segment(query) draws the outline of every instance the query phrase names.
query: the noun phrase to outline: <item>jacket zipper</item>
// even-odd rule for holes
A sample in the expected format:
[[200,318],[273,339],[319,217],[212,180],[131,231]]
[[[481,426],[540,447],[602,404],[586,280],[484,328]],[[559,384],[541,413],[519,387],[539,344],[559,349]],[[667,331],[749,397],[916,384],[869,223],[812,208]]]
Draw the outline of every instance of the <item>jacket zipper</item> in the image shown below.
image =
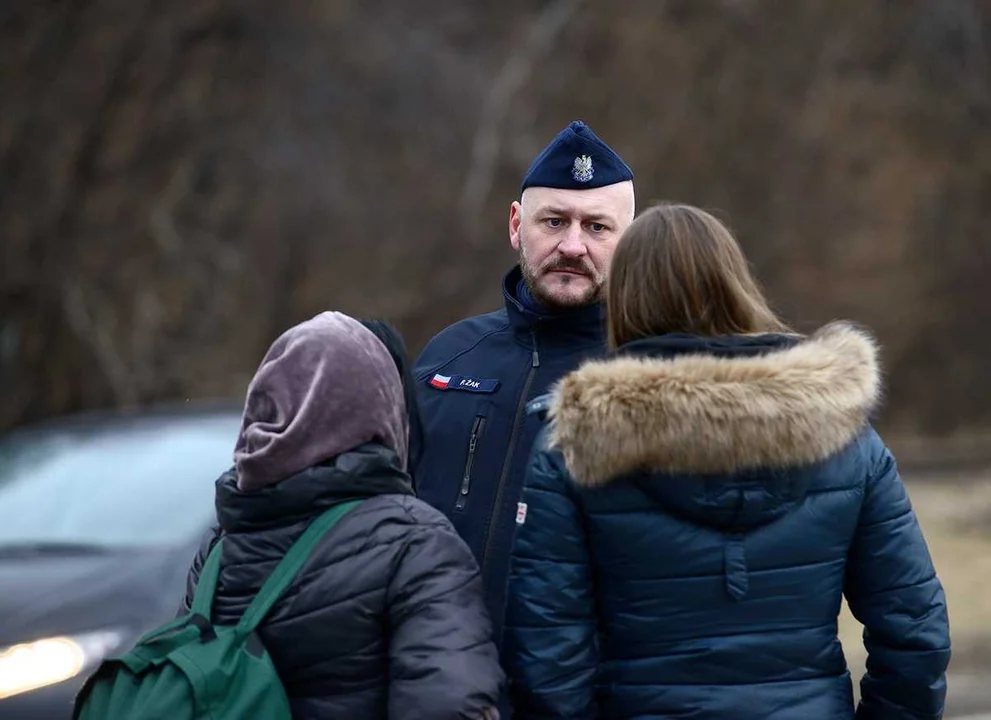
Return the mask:
[[480,415],[475,417],[470,436],[469,443],[468,453],[458,498],[455,505],[455,510],[459,511],[463,511],[467,501],[470,490],[471,477],[477,444],[480,435],[485,424],[485,417]]
[[502,498],[505,484],[518,436],[529,391],[540,363],[536,339],[536,330],[531,331],[533,346],[530,368],[519,399],[509,444],[497,488],[495,502],[486,531],[482,569],[483,582],[486,582],[493,538],[493,526],[499,519]]

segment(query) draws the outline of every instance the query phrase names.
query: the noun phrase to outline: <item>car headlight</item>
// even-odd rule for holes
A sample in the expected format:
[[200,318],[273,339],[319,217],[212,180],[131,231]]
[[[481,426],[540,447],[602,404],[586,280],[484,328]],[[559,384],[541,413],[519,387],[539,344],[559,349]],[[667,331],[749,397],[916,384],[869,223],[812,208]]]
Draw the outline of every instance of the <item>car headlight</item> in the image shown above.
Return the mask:
[[31,642],[0,649],[0,699],[27,692],[68,680],[101,661],[121,644],[123,633],[112,629],[97,632],[46,638]]

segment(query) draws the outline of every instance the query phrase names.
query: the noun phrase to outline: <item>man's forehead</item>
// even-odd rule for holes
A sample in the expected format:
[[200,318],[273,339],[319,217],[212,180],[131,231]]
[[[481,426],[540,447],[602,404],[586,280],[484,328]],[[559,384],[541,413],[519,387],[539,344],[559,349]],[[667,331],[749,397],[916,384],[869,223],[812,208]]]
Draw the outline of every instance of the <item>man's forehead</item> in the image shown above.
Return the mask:
[[629,210],[633,198],[632,183],[625,182],[603,187],[579,190],[538,187],[530,187],[525,190],[521,199],[525,209],[532,212],[551,210],[576,214],[589,215],[617,216]]

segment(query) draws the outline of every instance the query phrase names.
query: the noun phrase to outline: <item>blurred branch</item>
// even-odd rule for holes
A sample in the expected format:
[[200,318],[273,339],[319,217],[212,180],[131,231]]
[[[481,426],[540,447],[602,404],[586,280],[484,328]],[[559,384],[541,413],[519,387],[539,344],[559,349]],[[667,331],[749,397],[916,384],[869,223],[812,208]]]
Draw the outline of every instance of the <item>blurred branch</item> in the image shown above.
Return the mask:
[[976,104],[986,108],[991,104],[991,70],[983,33],[983,24],[981,20],[981,12],[974,0],[967,0],[966,5],[961,11],[962,19],[960,27],[966,38],[967,54],[971,72],[966,73],[966,86]]
[[960,87],[974,105],[986,109],[991,106],[991,70],[985,40],[981,9],[975,0],[931,0],[921,6],[919,28],[930,53],[926,67],[931,72],[934,66],[944,69],[939,77],[941,82],[948,81]]
[[132,322],[131,343],[132,371],[134,379],[133,384],[142,395],[155,387],[158,369],[161,359],[170,357],[169,353],[160,351],[161,329],[165,315],[163,304],[158,296],[148,285],[139,290],[135,304],[135,312]]
[[70,328],[77,337],[92,350],[100,367],[112,388],[118,406],[131,409],[137,405],[138,391],[132,375],[117,349],[114,343],[113,337],[116,324],[116,315],[108,303],[102,303],[96,312],[100,317],[99,321],[87,307],[87,300],[81,286],[76,282],[70,282],[65,287],[63,294],[63,306],[65,317]]
[[108,72],[106,87],[100,95],[98,103],[86,126],[72,161],[72,167],[48,236],[42,269],[59,262],[53,270],[46,273],[51,281],[56,282],[66,270],[60,267],[67,255],[59,244],[77,233],[78,217],[83,210],[100,154],[112,125],[110,118],[126,97],[130,87],[131,77],[129,73],[147,47],[147,39],[155,25],[153,20],[158,4],[148,1],[133,17],[133,26],[120,47]]
[[479,237],[477,218],[481,213],[492,186],[501,145],[501,128],[513,105],[514,98],[532,76],[534,68],[553,49],[562,30],[585,0],[557,0],[547,5],[530,26],[529,31],[521,47],[512,47],[486,98],[474,136],[471,159],[461,199],[463,223],[469,242],[477,242]]
[[154,204],[149,217],[149,227],[152,238],[161,252],[169,258],[180,257],[185,244],[184,240],[177,230],[174,219],[175,209],[181,199],[189,192],[191,180],[191,164],[187,158],[181,162],[179,167],[173,174],[164,192],[159,196]]
[[[14,424],[28,406],[31,393],[30,385],[19,381],[18,355],[21,351],[22,339],[22,329],[17,318],[7,314],[7,306],[5,305],[5,314],[0,320],[0,391],[4,399],[0,412],[0,428],[5,428]],[[0,294],[0,300],[9,301]]]
[[192,252],[206,251],[212,268],[231,274],[236,274],[242,269],[243,259],[240,251],[223,243],[218,237],[201,229],[192,231],[193,241],[187,240],[187,236],[180,232],[175,219],[176,210],[180,203],[191,196],[194,177],[194,152],[185,158],[173,173],[164,191],[155,199],[148,221],[149,230],[156,246],[167,259],[177,261],[185,272],[193,274],[195,280],[204,285],[213,285],[216,279],[212,273],[205,270],[197,264],[190,262]]
[[[161,352],[169,346],[166,337],[169,329],[179,327],[194,337],[214,337],[223,319],[238,313],[237,291],[244,265],[243,251],[240,247],[225,243],[207,228],[219,220],[210,204],[210,193],[197,194],[196,186],[208,169],[209,154],[200,147],[187,152],[174,167],[165,186],[152,200],[147,219],[148,232],[163,261],[155,263],[154,282],[147,281],[136,291],[130,338],[132,373],[142,400],[172,383],[180,385],[189,381],[186,377],[188,360],[173,353]],[[164,302],[163,297],[174,297],[181,293],[181,302]],[[283,240],[277,247],[284,249],[289,241]]]

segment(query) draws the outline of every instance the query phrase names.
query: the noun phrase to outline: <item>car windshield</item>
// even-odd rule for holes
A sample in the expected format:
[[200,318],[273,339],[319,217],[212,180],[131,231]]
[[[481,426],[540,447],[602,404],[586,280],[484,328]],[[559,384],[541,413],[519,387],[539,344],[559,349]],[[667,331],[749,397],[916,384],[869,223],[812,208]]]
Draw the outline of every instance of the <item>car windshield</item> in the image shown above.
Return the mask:
[[52,429],[12,434],[0,441],[0,549],[16,546],[60,547],[83,546],[167,546],[194,541],[213,520],[214,480],[230,466],[240,418],[232,414],[145,419],[126,424],[116,422],[69,430]]

